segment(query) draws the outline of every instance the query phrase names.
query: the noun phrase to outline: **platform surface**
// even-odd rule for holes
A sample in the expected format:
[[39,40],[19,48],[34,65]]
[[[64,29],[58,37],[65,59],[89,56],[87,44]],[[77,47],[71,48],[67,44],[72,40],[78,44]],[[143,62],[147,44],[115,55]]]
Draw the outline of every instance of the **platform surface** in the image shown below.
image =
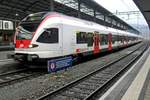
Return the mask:
[[149,84],[150,74],[149,70],[150,68],[150,47],[142,56],[128,71],[113,85],[104,95],[99,98],[99,100],[144,100],[145,97],[145,100],[150,100],[150,82]]
[[[150,78],[148,78],[148,84],[146,88],[146,91],[144,92],[144,100],[150,100]],[[149,76],[150,76],[150,73],[149,73]],[[150,72],[150,71],[149,71]]]
[[[142,99],[146,100],[150,100],[150,87],[149,76],[150,72],[149,74],[150,66],[150,55],[149,55],[146,61],[143,66],[140,67],[142,67],[140,71],[139,72],[130,86],[124,95],[121,100],[144,100]],[[147,86],[144,85],[148,84],[147,85]]]
[[7,55],[9,54],[13,54],[14,51],[12,50],[8,51],[0,51],[0,61],[2,61],[8,59]]

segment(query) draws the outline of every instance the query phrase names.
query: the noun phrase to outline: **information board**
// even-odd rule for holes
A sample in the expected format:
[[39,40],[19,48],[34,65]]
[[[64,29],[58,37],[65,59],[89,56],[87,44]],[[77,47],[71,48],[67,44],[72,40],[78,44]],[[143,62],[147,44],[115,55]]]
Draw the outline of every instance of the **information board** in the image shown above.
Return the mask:
[[72,58],[70,55],[69,57],[65,57],[56,59],[49,60],[48,63],[48,67],[47,65],[48,69],[48,72],[54,72],[65,69],[72,66]]

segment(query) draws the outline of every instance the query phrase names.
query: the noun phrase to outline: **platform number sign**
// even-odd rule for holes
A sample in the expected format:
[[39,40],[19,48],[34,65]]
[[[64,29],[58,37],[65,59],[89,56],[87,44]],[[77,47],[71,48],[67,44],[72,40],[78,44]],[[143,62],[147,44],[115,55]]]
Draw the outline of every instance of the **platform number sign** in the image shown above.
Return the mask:
[[48,60],[48,67],[47,65],[48,71],[49,73],[54,72],[65,69],[72,66],[72,58],[70,55],[69,57],[65,57],[56,59]]

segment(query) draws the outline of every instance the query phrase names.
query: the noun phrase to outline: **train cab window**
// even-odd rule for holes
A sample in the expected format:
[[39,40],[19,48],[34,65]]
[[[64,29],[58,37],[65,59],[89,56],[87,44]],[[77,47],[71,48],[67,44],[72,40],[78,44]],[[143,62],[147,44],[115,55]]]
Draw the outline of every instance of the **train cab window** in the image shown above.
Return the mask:
[[27,23],[23,22],[19,25],[19,27],[20,29],[25,30],[31,32],[35,32],[38,27],[40,23],[38,22],[34,22],[30,23],[26,22]]
[[87,41],[87,36],[86,32],[78,32],[76,33],[77,37],[77,44],[80,44],[88,42]]
[[49,29],[45,29],[45,31],[41,34],[37,40],[37,42],[46,43],[58,43],[59,37],[58,39],[59,35],[58,36],[59,32],[58,28],[51,28]]

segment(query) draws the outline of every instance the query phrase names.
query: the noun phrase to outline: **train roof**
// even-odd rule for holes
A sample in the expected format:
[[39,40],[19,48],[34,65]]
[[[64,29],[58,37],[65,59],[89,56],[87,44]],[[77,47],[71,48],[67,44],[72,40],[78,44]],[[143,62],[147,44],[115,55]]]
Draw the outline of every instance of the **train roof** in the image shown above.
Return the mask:
[[96,29],[94,30],[99,31],[100,28],[102,30],[100,30],[103,34],[107,34],[105,33],[108,32],[110,33],[111,32],[116,35],[129,35],[134,37],[138,37],[140,36],[126,31],[115,29],[114,28],[101,25],[94,22],[81,19],[70,16],[65,15],[61,13],[55,12],[40,12],[32,14],[28,15],[24,20],[23,18],[23,22],[25,20],[29,21],[42,20],[48,16],[57,16],[63,19],[65,19],[65,21],[63,22],[67,23],[67,20],[70,20],[73,22],[71,24],[70,21],[68,21],[68,24],[76,25],[75,24],[79,25],[77,26],[87,27],[92,29]]

